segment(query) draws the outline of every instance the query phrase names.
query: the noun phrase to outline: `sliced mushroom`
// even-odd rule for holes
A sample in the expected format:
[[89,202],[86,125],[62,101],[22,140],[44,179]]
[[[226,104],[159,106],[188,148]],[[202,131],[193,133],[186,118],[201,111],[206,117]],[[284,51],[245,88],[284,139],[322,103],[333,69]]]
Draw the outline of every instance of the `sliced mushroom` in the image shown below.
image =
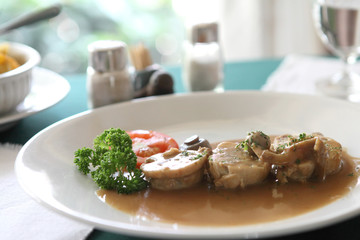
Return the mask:
[[303,141],[302,141],[285,148],[284,149],[281,153],[276,153],[272,151],[268,150],[264,151],[260,158],[261,161],[267,162],[271,164],[281,165],[285,165],[294,164],[297,160],[301,159],[305,159],[311,157],[314,153],[314,147],[316,139],[315,138],[307,140]]
[[205,147],[211,150],[212,148],[210,144],[206,139],[202,138],[201,138],[197,135],[193,135],[185,140],[183,144],[182,145],[181,143],[180,150],[184,151],[185,150],[197,150],[201,147]]
[[252,154],[256,155],[259,159],[263,153],[263,151],[269,149],[271,144],[271,141],[269,136],[265,134],[261,131],[256,131],[249,133],[249,134],[245,140],[244,143],[247,144],[248,148],[248,151]]

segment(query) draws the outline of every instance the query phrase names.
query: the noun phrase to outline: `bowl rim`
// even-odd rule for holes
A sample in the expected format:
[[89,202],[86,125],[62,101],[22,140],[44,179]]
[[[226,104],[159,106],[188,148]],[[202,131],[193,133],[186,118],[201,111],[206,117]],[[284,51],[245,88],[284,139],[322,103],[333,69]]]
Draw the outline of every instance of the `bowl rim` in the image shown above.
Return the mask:
[[25,63],[14,69],[4,73],[0,74],[0,80],[12,77],[12,76],[20,74],[26,72],[34,67],[38,64],[40,63],[41,57],[38,51],[31,47],[27,45],[19,43],[13,42],[6,42],[4,43],[9,44],[10,48],[15,48],[21,51],[24,55],[29,56],[29,58]]

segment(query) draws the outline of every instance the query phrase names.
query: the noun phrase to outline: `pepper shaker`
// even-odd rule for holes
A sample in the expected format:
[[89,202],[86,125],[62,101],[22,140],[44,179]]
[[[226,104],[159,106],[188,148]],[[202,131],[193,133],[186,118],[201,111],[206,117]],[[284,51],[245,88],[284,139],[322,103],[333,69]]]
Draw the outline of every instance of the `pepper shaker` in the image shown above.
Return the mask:
[[224,90],[223,85],[223,64],[221,48],[218,39],[218,24],[214,22],[215,23],[202,23],[193,25],[188,33],[188,37],[185,43],[184,49],[183,76],[184,85],[188,91],[205,91],[214,90],[221,93]]
[[118,102],[129,100],[133,98],[134,91],[128,63],[127,48],[126,44],[123,41],[107,40],[92,42],[88,47],[89,57],[89,62],[87,70],[87,81],[88,103],[89,108],[94,108]]

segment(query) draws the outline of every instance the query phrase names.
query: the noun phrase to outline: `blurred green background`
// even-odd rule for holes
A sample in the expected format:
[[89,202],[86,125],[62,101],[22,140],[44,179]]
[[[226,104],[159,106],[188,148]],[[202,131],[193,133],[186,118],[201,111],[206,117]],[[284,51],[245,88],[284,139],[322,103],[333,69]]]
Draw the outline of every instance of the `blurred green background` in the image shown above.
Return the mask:
[[169,0],[66,0],[59,1],[45,0],[16,0],[14,1],[2,1],[0,5],[0,24],[2,24],[33,11],[39,10],[51,5],[59,3],[63,6],[61,14],[52,19],[21,28],[4,35],[0,36],[0,42],[13,41],[30,45],[39,51],[42,57],[41,66],[62,74],[82,73],[86,71],[88,55],[87,45],[94,41],[108,39],[124,41],[129,46],[142,43],[149,49],[154,62],[165,65],[171,65],[180,64],[182,43],[184,36],[183,20],[174,12],[173,1]]

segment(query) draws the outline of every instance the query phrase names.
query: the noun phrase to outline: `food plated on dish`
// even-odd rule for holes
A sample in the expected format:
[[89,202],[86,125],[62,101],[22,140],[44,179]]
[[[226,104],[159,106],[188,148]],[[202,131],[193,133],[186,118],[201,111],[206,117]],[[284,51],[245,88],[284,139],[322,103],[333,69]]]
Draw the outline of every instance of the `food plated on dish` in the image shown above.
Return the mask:
[[[357,179],[357,172],[352,172],[353,168],[345,163],[337,173],[327,175],[325,181],[309,181],[305,184],[293,182],[278,184],[272,168],[262,183],[246,186],[244,190],[239,187],[233,190],[215,186],[215,178],[209,183],[203,179],[194,187],[165,191],[149,187],[131,194],[120,194],[112,190],[101,190],[88,175],[80,174],[74,163],[74,152],[82,147],[93,149],[93,140],[107,129],[114,128],[129,131],[140,129],[164,134],[174,139],[180,149],[183,144],[192,142],[191,136],[195,134],[201,139],[207,140],[211,146],[213,156],[217,146],[222,142],[242,142],[249,132],[261,130],[274,141],[276,135],[287,134],[298,136],[303,132],[308,136],[315,132],[320,132],[341,144],[343,158],[360,157],[360,152],[357,140],[358,134],[354,129],[360,117],[360,106],[343,101],[321,97],[263,92],[241,92],[211,93],[210,92],[185,95],[176,95],[137,100],[88,111],[63,120],[43,130],[24,145],[17,158],[15,168],[21,187],[40,203],[64,215],[100,228],[128,235],[156,238],[213,238],[220,239],[280,236],[320,228],[360,214],[360,186],[351,182]],[[278,208],[279,214],[276,219],[267,218],[263,213],[271,211]],[[239,216],[237,222],[227,218],[235,208]],[[165,206],[182,203],[191,203],[168,211]],[[161,219],[154,219],[153,215],[145,215],[154,211]],[[119,205],[130,206],[126,210],[114,205],[115,201]],[[298,198],[299,192],[303,195],[307,194],[308,198]],[[334,109],[341,109],[341,114],[334,114]],[[330,191],[335,199],[330,198],[325,194]],[[316,115],[308,110],[313,108],[317,109]],[[195,216],[203,214],[200,223]],[[136,212],[140,203],[142,212]],[[259,215],[264,216],[259,224]],[[174,216],[164,215],[167,211]],[[255,215],[253,208],[259,208]],[[338,177],[347,181],[337,181]],[[144,142],[139,140],[138,147]],[[356,165],[358,159],[353,159]],[[188,219],[194,219],[193,223]]]
[[9,48],[10,48],[9,44],[3,43],[1,44],[0,45],[0,74],[10,71],[20,66],[20,64],[17,59],[16,59],[13,57],[8,55]]
[[[118,209],[134,215],[138,218],[148,218],[152,220],[168,222],[174,224],[182,224],[206,226],[211,225],[220,226],[253,224],[293,217],[334,201],[341,197],[357,184],[358,168],[351,157],[344,152],[340,143],[319,133],[292,135],[288,134],[270,137],[261,131],[250,132],[246,138],[210,144],[207,140],[196,135],[189,137],[179,146],[173,138],[162,133],[144,130],[134,130],[127,132],[123,130],[111,128],[94,139],[94,148],[80,148],[75,153],[75,163],[82,174],[89,174],[101,189],[97,192],[101,199]],[[162,207],[153,207],[160,202]]]

